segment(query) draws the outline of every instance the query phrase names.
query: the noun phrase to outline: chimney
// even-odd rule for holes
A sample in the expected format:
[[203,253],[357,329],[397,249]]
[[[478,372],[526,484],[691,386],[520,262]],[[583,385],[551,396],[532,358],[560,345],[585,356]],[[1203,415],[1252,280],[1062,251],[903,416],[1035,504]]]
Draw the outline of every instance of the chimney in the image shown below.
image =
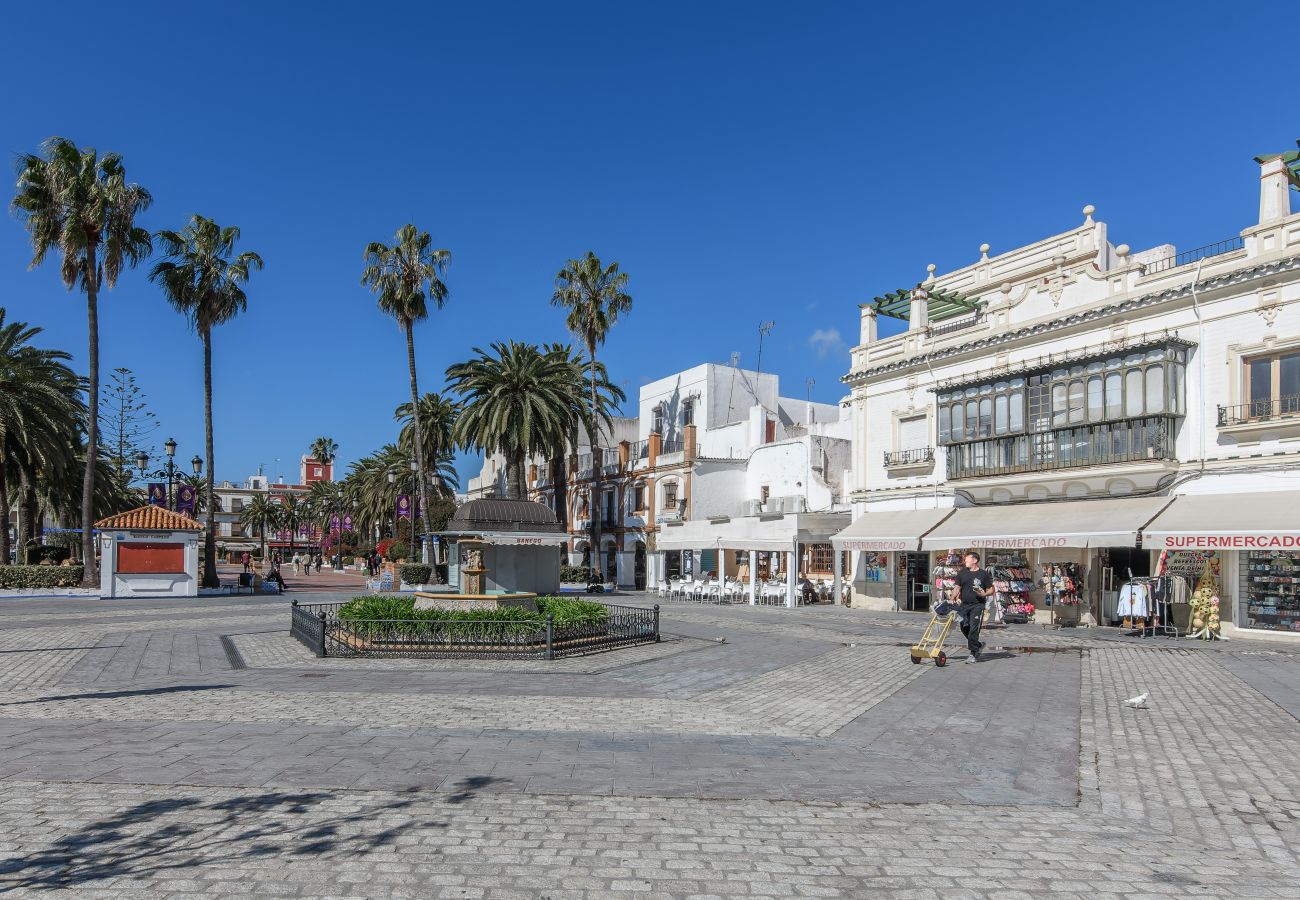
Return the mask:
[[1261,174],[1259,224],[1263,225],[1279,221],[1290,215],[1290,188],[1287,159],[1292,154],[1281,154],[1269,157],[1256,157],[1256,161],[1260,164]]
[[630,442],[624,440],[619,442],[618,446],[619,462],[621,467],[625,470],[628,468],[630,453]]
[[662,435],[658,432],[653,432],[649,434],[647,456],[648,454],[648,466],[653,469],[657,464],[657,458],[662,451]]
[[921,287],[917,287],[912,293],[910,303],[908,331],[924,331],[928,324],[928,293]]
[[692,424],[690,425],[684,425],[682,429],[683,437],[683,441],[684,459],[692,459],[696,457],[697,445],[697,437],[696,426]]
[[861,307],[860,318],[860,345],[866,345],[874,343],[878,337],[878,328],[877,313],[874,307],[865,304]]

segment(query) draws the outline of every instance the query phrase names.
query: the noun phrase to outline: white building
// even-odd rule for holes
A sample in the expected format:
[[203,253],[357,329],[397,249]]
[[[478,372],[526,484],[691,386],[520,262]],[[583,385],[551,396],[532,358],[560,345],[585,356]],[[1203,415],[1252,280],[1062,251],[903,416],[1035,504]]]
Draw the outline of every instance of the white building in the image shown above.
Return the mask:
[[[709,573],[735,578],[743,574],[791,583],[798,574],[832,579],[830,535],[847,526],[851,428],[840,407],[779,396],[778,376],[706,363],[648,384],[639,389],[637,418],[617,418],[604,446],[594,454],[584,438],[568,459],[563,478],[543,458],[528,461],[528,497],[550,505],[571,535],[564,551],[570,564],[589,564],[591,515],[601,515],[601,550],[598,557],[607,579],[623,587],[642,589],[672,578]],[[467,490],[468,497],[505,496],[504,459],[490,454]],[[591,499],[596,466],[600,466],[600,498]]]
[[[1217,569],[1226,635],[1236,626],[1259,634],[1300,633],[1300,547],[1300,521],[1288,511],[1300,507],[1300,228],[1289,207],[1289,156],[1261,159],[1259,222],[1216,243],[1181,253],[1168,244],[1135,254],[1112,237],[1089,205],[1079,225],[1025,247],[992,256],[986,244],[973,264],[941,276],[931,272],[918,288],[885,294],[861,310],[861,335],[848,376],[855,418],[853,524],[836,542],[853,553],[853,604],[877,608],[924,608],[933,567],[949,550],[979,549],[1006,565],[1019,562],[1034,575],[1034,605],[1047,605],[1041,579],[1048,564],[1077,565],[1083,605],[1101,620],[1115,621],[1115,589],[1132,575],[1182,570],[1193,578]],[[903,318],[907,330],[886,338],[878,330],[882,315]]]

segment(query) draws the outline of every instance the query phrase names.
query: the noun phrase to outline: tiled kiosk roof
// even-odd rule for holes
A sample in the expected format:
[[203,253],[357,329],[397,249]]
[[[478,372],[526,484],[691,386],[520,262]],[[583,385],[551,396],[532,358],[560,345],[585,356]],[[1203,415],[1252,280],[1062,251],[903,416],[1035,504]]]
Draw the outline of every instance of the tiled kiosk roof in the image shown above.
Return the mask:
[[560,533],[564,531],[552,510],[543,504],[532,501],[494,498],[472,500],[458,507],[447,526],[448,532],[553,532]]
[[99,520],[95,524],[96,528],[102,530],[148,530],[171,531],[202,531],[203,527],[200,522],[179,513],[155,505],[146,505]]

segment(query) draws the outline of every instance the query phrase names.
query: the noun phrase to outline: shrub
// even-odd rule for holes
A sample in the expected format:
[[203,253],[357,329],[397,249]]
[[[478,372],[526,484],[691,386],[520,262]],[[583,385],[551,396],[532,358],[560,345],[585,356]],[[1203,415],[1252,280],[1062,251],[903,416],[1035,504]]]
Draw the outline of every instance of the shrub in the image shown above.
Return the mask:
[[43,563],[50,565],[58,565],[70,558],[70,551],[68,547],[49,545],[30,545],[25,548],[26,561],[28,565],[39,565]]
[[47,566],[33,565],[15,566],[0,566],[0,589],[54,588],[59,587],[75,587],[80,585],[84,571],[83,566]]
[[413,585],[420,585],[429,583],[432,572],[431,566],[425,564],[409,563],[401,566],[399,570],[401,581]]
[[383,552],[384,557],[389,560],[406,559],[410,558],[411,552],[409,545],[401,541],[392,541]]
[[598,602],[549,596],[537,598],[538,613],[519,608],[450,610],[446,609],[414,609],[415,598],[368,595],[355,598],[339,608],[339,619],[353,633],[362,636],[383,635],[391,639],[404,636],[425,638],[491,640],[541,635],[547,613],[553,615],[556,629],[597,626],[607,621],[608,609]]
[[587,566],[583,566],[561,565],[560,578],[561,582],[570,583],[579,583],[586,584],[590,582],[591,574],[591,569]]

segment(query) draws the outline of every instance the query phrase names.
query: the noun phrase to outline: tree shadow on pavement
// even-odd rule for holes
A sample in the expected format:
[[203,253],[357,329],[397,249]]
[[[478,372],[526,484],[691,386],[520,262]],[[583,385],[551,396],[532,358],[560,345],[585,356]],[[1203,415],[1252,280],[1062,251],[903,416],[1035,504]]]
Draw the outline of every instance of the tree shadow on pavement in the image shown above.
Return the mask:
[[100,691],[44,696],[38,698],[0,703],[0,706],[12,706],[44,703],[57,701],[90,699],[97,700],[191,692],[226,689],[237,687],[233,684],[205,684],[203,685],[184,685],[111,691]]
[[[181,876],[180,870],[259,858],[313,858],[325,855],[355,855],[390,846],[407,831],[446,828],[448,823],[424,818],[421,814],[443,804],[465,804],[496,779],[484,776],[464,780],[449,798],[412,789],[394,795],[354,792],[297,792],[275,791],[210,800],[199,797],[175,797],[138,803],[99,820],[89,822],[53,841],[48,847],[0,859],[0,893],[18,889],[68,888],[106,879]],[[67,821],[71,813],[50,813],[58,821]]]

